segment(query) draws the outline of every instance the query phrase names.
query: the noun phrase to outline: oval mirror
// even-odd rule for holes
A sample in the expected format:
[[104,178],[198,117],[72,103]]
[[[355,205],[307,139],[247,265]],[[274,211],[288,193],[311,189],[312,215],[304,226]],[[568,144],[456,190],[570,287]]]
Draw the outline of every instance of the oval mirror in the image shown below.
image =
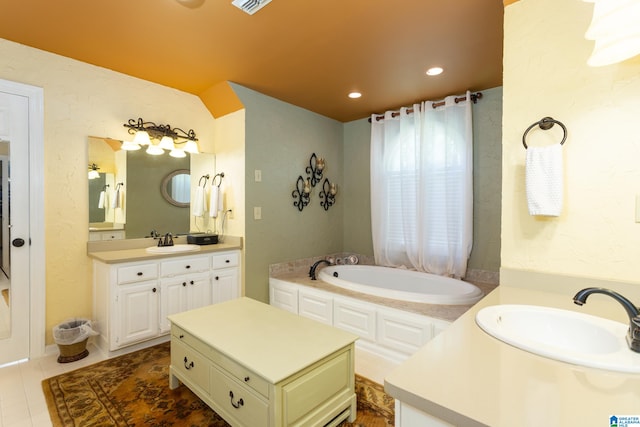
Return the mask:
[[172,172],[163,178],[161,185],[161,192],[163,197],[166,201],[174,206],[188,208],[190,205],[190,169],[180,169]]

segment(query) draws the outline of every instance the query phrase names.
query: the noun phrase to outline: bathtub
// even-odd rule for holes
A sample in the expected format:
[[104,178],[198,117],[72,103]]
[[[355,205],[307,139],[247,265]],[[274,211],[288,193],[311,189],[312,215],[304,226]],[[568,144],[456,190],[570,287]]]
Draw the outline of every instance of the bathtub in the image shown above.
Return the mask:
[[325,267],[318,272],[318,279],[333,285],[356,292],[398,300],[431,304],[452,305],[464,305],[473,304],[480,300],[484,295],[478,287],[463,281],[436,275],[401,269],[366,265],[336,265]]

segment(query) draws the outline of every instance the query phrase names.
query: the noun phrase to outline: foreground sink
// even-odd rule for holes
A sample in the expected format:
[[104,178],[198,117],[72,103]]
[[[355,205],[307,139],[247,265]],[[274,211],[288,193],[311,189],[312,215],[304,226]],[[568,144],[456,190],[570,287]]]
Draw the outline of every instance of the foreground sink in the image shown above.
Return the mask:
[[186,244],[178,244],[171,246],[160,246],[162,247],[155,246],[146,248],[146,251],[150,253],[156,253],[160,254],[175,253],[185,252],[200,251],[200,245]]
[[640,354],[630,350],[625,340],[628,325],[591,315],[547,307],[526,305],[497,305],[483,308],[476,314],[476,322],[480,328],[490,335],[506,343],[535,354],[557,360],[583,366],[629,373],[640,373]]

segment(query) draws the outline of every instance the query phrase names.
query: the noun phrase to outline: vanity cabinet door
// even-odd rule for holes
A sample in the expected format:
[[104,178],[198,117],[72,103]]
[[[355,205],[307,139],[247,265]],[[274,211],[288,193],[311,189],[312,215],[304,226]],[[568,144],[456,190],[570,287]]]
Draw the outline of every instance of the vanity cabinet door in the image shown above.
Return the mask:
[[156,281],[151,281],[128,285],[122,285],[118,287],[116,302],[116,311],[117,315],[115,320],[116,326],[116,337],[115,342],[111,344],[113,350],[128,344],[154,338],[158,335],[159,331],[158,319],[159,293],[158,285]]
[[212,285],[213,303],[218,303],[238,298],[240,297],[239,280],[238,268],[228,268],[226,269],[214,270],[212,274]]
[[187,276],[181,278],[165,279],[161,280],[160,327],[160,332],[164,333],[170,330],[171,325],[167,317],[172,314],[178,313],[211,304],[211,294],[209,280],[209,273]]

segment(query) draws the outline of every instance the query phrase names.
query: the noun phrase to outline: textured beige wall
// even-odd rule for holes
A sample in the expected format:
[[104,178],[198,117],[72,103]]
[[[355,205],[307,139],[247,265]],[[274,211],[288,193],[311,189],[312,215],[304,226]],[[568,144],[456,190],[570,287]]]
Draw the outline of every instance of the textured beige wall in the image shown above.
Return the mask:
[[[502,215],[502,268],[634,282],[639,282],[637,266],[640,258],[640,224],[635,222],[635,198],[640,192],[640,136],[637,125],[640,114],[640,56],[621,63],[597,68],[588,67],[586,63],[594,42],[585,40],[584,34],[590,22],[593,4],[574,0],[522,0],[507,7],[505,11]],[[524,175],[525,151],[521,142],[523,132],[529,125],[545,116],[551,116],[565,124],[569,135],[563,148],[565,185],[564,211],[560,217],[544,219],[529,216],[526,205]],[[529,135],[529,145],[543,145],[559,141],[562,132],[557,127],[549,131]]]
[[212,145],[214,119],[198,97],[175,90],[84,63],[0,39],[0,78],[28,84],[44,88],[45,205],[32,208],[44,210],[45,217],[46,261],[46,321],[47,343],[52,343],[51,328],[71,316],[92,316],[91,262],[86,253],[88,229],[87,137],[91,135],[123,139],[127,137],[126,129],[122,125],[130,118],[142,117],[147,120],[195,130],[203,146]]

